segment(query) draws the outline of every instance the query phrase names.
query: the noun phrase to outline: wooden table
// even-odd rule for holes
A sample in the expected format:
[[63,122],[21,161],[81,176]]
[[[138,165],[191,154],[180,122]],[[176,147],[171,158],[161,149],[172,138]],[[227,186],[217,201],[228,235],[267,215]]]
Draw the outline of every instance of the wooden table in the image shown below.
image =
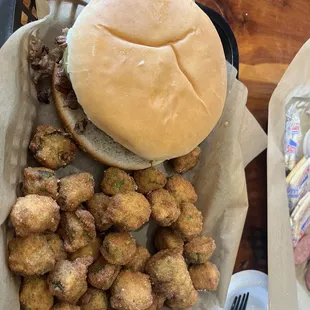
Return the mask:
[[[264,129],[267,130],[268,105],[271,94],[281,78],[288,65],[292,60],[299,49],[310,38],[310,0],[197,0],[201,3],[213,9],[222,15],[230,25],[234,32],[239,46],[240,62],[240,68],[239,79],[248,87],[249,93],[247,106]],[[266,170],[266,151],[247,166],[246,171],[249,201],[249,209],[244,232],[235,267],[235,272],[245,269],[256,269],[267,272],[267,193]]]

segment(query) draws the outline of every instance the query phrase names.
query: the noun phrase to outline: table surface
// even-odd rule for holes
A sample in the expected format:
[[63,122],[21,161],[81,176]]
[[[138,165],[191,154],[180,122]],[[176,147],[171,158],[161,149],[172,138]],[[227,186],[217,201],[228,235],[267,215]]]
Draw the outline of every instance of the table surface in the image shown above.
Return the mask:
[[[230,25],[234,32],[239,46],[240,62],[240,69],[239,78],[247,86],[249,93],[247,106],[263,128],[267,131],[268,104],[271,95],[287,67],[301,47],[310,38],[310,0],[197,0],[201,3],[215,10],[223,16]],[[246,167],[246,173],[249,201],[249,210],[234,272],[246,269],[258,269],[267,273],[267,192],[266,169],[266,151],[257,158]]]

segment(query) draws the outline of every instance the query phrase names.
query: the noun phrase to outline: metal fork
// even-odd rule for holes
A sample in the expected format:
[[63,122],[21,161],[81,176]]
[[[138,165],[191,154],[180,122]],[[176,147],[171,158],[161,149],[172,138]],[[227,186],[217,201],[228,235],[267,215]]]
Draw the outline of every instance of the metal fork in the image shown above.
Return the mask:
[[248,301],[249,295],[249,291],[248,293],[241,295],[235,297],[231,306],[230,310],[246,310],[246,308]]

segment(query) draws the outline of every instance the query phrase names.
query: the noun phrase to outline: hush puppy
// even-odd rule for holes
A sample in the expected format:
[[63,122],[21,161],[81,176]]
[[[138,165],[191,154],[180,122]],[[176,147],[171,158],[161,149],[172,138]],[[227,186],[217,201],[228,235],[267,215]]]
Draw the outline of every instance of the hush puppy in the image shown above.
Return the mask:
[[135,183],[134,179],[124,171],[118,168],[112,167],[110,167],[105,171],[103,179],[101,183],[101,188],[103,192],[104,193],[108,195],[115,195],[121,193],[125,193],[129,192],[134,191],[137,189],[137,185]]
[[156,231],[154,240],[155,246],[158,250],[172,249],[176,249],[180,251],[182,254],[183,250],[184,242],[182,238],[179,235],[169,228],[163,228],[159,227]]
[[202,150],[198,147],[197,146],[194,150],[187,154],[183,156],[176,158],[172,159],[171,161],[175,172],[180,174],[184,173],[193,168],[197,165],[201,151]]

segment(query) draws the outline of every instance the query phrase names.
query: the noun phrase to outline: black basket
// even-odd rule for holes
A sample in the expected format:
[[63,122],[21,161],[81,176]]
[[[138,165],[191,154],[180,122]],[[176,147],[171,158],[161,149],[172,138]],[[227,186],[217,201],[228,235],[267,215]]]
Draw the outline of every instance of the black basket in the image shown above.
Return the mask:
[[[0,48],[5,41],[13,32],[26,23],[37,20],[35,0],[0,0]],[[237,42],[233,33],[230,27],[223,17],[214,11],[198,3],[198,5],[209,17],[213,23],[221,39],[225,54],[226,60],[234,66],[238,71],[239,67],[239,58]]]

